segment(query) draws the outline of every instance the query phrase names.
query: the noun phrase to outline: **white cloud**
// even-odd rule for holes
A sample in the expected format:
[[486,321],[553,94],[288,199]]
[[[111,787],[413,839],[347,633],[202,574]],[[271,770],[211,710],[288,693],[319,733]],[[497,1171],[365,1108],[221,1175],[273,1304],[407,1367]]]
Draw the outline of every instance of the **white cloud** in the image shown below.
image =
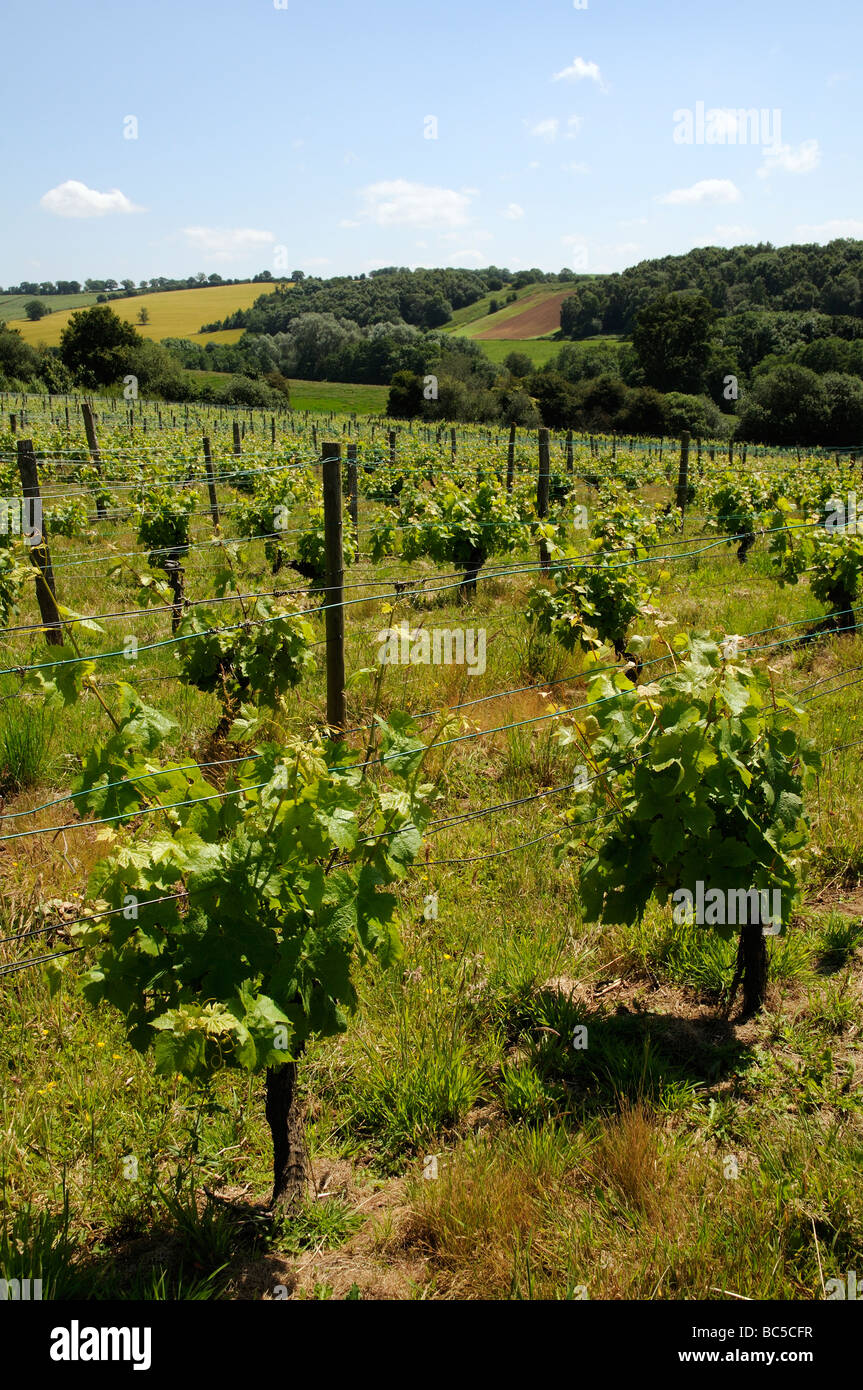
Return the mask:
[[731,180],[723,179],[705,179],[697,182],[688,188],[677,189],[657,197],[660,203],[675,205],[689,205],[705,203],[730,203],[740,201],[742,196],[739,190]]
[[627,219],[623,219],[619,220],[617,225],[622,228],[647,225],[648,221],[647,217],[637,217],[639,218]]
[[577,81],[587,79],[594,81],[602,88],[604,86],[599,67],[595,62],[576,57],[571,65],[554,74],[552,80],[556,81],[565,80]]
[[520,220],[524,215],[524,209],[517,203],[511,201],[501,215],[508,220]]
[[197,226],[184,228],[183,233],[190,247],[200,253],[206,260],[221,263],[248,258],[250,254],[269,247],[276,239],[273,232],[249,228],[218,228]]
[[55,215],[68,218],[87,218],[98,217],[115,213],[128,214],[146,210],[133,204],[129,198],[116,188],[104,193],[90,188],[80,181],[67,180],[44,194],[39,201],[43,209]]
[[550,141],[556,140],[559,128],[559,120],[556,118],[548,118],[539,121],[530,128],[530,135]]
[[470,248],[457,250],[452,253],[453,257],[456,262],[463,262],[471,261],[477,265],[482,265],[486,258],[483,253],[475,249]]
[[578,174],[586,174],[590,172],[589,166],[585,162],[572,161],[561,165],[562,171]]
[[766,148],[764,152],[764,163],[758,171],[758,175],[763,178],[777,170],[788,173],[799,174],[812,172],[820,163],[821,155],[817,139],[811,139],[803,142],[796,148],[789,145],[780,145]]
[[304,265],[308,267],[323,267],[332,263],[329,257],[313,257],[305,259]]
[[362,202],[361,218],[380,226],[449,227],[464,226],[468,221],[469,195],[455,190],[399,180],[392,180],[369,185],[359,191]]
[[863,239],[863,220],[857,219],[832,219],[820,224],[798,225],[794,230],[794,241],[817,242],[826,242],[836,239]]
[[528,166],[529,169],[537,169],[541,167],[541,162],[536,160],[530,162]]
[[578,115],[571,115],[567,121],[566,139],[575,139],[582,127],[584,122],[582,117]]

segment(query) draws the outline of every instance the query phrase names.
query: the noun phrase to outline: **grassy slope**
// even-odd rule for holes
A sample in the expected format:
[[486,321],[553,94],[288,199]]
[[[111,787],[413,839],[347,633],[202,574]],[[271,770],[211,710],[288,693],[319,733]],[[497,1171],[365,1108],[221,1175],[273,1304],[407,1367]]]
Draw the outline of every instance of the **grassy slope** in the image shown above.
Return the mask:
[[[221,319],[238,309],[250,307],[261,294],[271,292],[275,284],[260,283],[159,292],[113,301],[109,307],[121,318],[135,325],[142,336],[156,340],[168,337],[183,337],[201,341],[232,341],[240,336],[240,329],[211,335],[199,335],[201,324]],[[24,341],[55,346],[59,344],[62,329],[68,321],[72,311],[55,313],[38,323],[16,322],[11,326],[19,328]],[[138,326],[138,313],[143,306],[147,308],[151,322]]]
[[[278,1285],[297,1297],[575,1297],[583,1286],[591,1298],[820,1298],[821,1282],[855,1267],[863,1241],[860,1045],[863,998],[858,879],[863,863],[863,768],[855,755],[827,760],[812,808],[821,861],[813,860],[807,904],[787,938],[770,944],[772,980],[768,1010],[751,1025],[721,1021],[717,991],[732,969],[733,946],[698,928],[672,928],[668,912],[652,908],[641,928],[603,930],[581,921],[571,865],[555,866],[550,846],[412,873],[398,889],[405,947],[403,966],[361,979],[359,1014],[345,1037],[312,1047],[301,1068],[314,1166],[331,1193],[270,1238],[241,1223],[242,1204],[267,1196],[268,1157],[261,1082],[230,1074],[217,1077],[210,1105],[185,1081],[154,1077],[151,1061],[130,1050],[110,1009],[94,1014],[82,999],[74,966],[54,993],[37,970],[10,977],[2,994],[0,1142],[10,1201],[60,1207],[64,1181],[71,1201],[73,1257],[52,1256],[64,1295],[274,1297]],[[424,615],[429,626],[484,625],[490,634],[486,674],[467,679],[458,667],[410,667],[387,676],[383,706],[426,709],[573,673],[573,662],[551,643],[529,643],[523,615],[526,578],[485,582],[466,611],[443,592],[391,617]],[[742,633],[820,612],[806,584],[780,591],[761,541],[743,569],[728,546],[668,566],[652,601],[681,626]],[[440,817],[562,784],[573,763],[541,724],[462,745],[450,768]],[[33,922],[31,903],[50,896],[74,904],[89,868],[108,848],[87,830],[67,834],[64,855],[43,836],[3,847],[3,936]],[[104,716],[94,702],[28,728],[48,757],[32,788],[7,800],[7,813],[46,801],[69,783],[68,758],[106,735]],[[433,837],[433,860],[482,856],[547,833],[555,821],[554,796],[492,820],[463,823]],[[175,753],[202,748],[217,716],[215,700],[178,683],[170,648],[152,653],[135,683],[180,723]],[[863,639],[851,636],[775,655],[779,683],[794,688],[863,663]],[[82,542],[58,540],[52,545],[63,601],[78,612],[117,608],[118,586],[97,566],[60,568],[64,552],[82,554]],[[811,705],[811,733],[821,748],[854,738],[863,717],[858,683]],[[372,602],[347,608],[348,670],[373,666],[379,609]],[[488,727],[540,713],[548,707],[535,691],[469,709],[470,726]],[[290,708],[298,726],[321,716],[325,692],[320,671]],[[257,547],[250,548],[241,573],[250,586],[267,588],[272,577]],[[187,593],[207,593],[212,565],[198,553],[187,564]],[[369,719],[368,686],[362,684],[348,697],[351,724]],[[238,1201],[237,1211],[194,1203],[204,1184]],[[166,636],[166,618],[155,613],[136,624],[141,642]],[[553,690],[561,706],[583,700],[583,684],[573,677]],[[350,580],[407,573],[396,561],[351,572]],[[44,659],[42,644],[17,637],[9,657]],[[575,1021],[588,1026],[589,1050],[575,1055],[568,1044]],[[439,1181],[421,1181],[424,1153],[439,1153]],[[428,893],[438,893],[438,919],[422,916]],[[140,1163],[135,1181],[124,1177],[124,1154]],[[131,547],[132,533],[116,528],[117,549]],[[169,1211],[164,1199],[177,1182],[181,1201]],[[42,823],[67,819],[58,807]]]
[[[335,383],[290,379],[291,404],[294,409],[325,413],[383,414],[385,410],[389,387],[364,384]],[[194,370],[188,374],[196,380],[215,385],[228,379],[227,374]]]
[[97,297],[95,293],[81,293],[76,295],[0,295],[0,321],[22,321],[29,325],[25,312],[25,306],[31,299],[37,299],[48,306],[53,312],[86,307],[95,303]]
[[515,352],[527,355],[535,365],[542,366],[560,351],[564,342],[548,339],[522,339],[518,340],[484,340],[479,343],[487,357],[496,364],[501,364],[510,353]]

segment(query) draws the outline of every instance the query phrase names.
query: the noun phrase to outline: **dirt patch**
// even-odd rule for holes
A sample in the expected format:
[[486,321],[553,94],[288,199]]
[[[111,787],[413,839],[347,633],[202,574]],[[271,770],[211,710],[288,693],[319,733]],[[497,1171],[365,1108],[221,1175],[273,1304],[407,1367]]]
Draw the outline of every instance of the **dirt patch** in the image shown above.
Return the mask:
[[477,340],[517,340],[538,337],[557,331],[560,327],[560,306],[566,298],[571,297],[572,291],[553,294],[540,303],[526,309],[521,313],[475,335]]

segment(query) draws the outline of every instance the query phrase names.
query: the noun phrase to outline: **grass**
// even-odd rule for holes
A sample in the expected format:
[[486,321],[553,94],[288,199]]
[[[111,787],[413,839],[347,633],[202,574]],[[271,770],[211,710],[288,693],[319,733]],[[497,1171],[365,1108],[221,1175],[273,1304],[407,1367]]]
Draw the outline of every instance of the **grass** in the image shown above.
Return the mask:
[[[384,413],[389,392],[389,387],[362,384],[332,383],[290,379],[291,406],[294,410],[315,413],[355,413],[359,415],[379,415]],[[228,374],[195,370],[190,370],[188,374],[198,382],[216,386],[228,379]]]
[[509,354],[515,352],[527,355],[536,366],[541,366],[556,356],[565,343],[561,340],[540,338],[536,339],[508,340],[477,340],[484,353],[496,364],[501,364]]
[[[222,319],[236,310],[250,307],[256,299],[276,288],[274,283],[230,285],[150,293],[113,301],[109,307],[121,318],[135,325],[141,336],[158,341],[165,337],[186,338],[203,342],[210,341],[210,335],[201,335],[199,331],[202,324]],[[19,329],[23,339],[32,344],[59,345],[62,330],[71,315],[72,309],[53,314],[37,323],[17,320],[11,325]],[[138,314],[145,307],[150,315],[147,325],[138,325]],[[223,332],[212,336],[214,341],[231,341]],[[233,330],[235,337],[240,336],[240,330]]]
[[[857,1269],[863,1242],[861,1035],[863,1028],[863,770],[855,751],[826,758],[811,805],[815,854],[807,862],[803,901],[788,936],[768,942],[772,975],[766,1012],[745,1026],[721,1015],[735,947],[652,904],[640,925],[613,929],[583,920],[572,862],[555,863],[551,844],[517,847],[550,831],[565,798],[551,797],[435,834],[430,859],[459,861],[514,848],[494,859],[422,865],[396,886],[405,956],[397,966],[359,976],[359,1010],[346,1035],[310,1045],[300,1071],[319,1197],[274,1228],[265,1217],[270,1163],[262,1078],[222,1072],[207,1090],[164,1076],[128,1045],[113,1010],[93,1010],[81,994],[79,961],[7,976],[0,1005],[1,1277],[45,1277],[62,1296],[175,1299],[340,1297],[704,1299],[820,1298],[821,1282]],[[446,592],[398,610],[443,626],[487,626],[487,672],[467,681],[457,667],[392,668],[385,682],[381,708],[433,709],[541,680],[563,680],[551,697],[564,707],[585,698],[573,659],[530,637],[524,619],[526,576],[482,582],[467,611]],[[739,633],[821,614],[806,584],[779,590],[760,541],[743,567],[729,545],[668,565],[651,602],[678,626]],[[575,766],[543,722],[464,743],[448,765],[437,816],[448,816],[562,784]],[[79,903],[91,867],[111,848],[87,828],[0,846],[0,936],[43,925],[40,902]],[[2,707],[0,738],[17,751],[3,811],[19,811],[67,791],[78,758],[107,733],[95,700],[58,714],[28,742],[33,709],[14,699]],[[171,753],[199,752],[218,718],[214,698],[181,685],[169,648],[155,651],[131,681],[180,724]],[[135,606],[132,586],[63,557],[87,553],[79,538],[51,541],[61,601],[77,613]],[[863,663],[863,638],[851,635],[771,652],[777,684],[793,689]],[[853,739],[863,715],[858,684],[809,706],[810,733],[822,749]],[[543,714],[550,702],[534,689],[463,710],[466,732]],[[380,611],[371,601],[346,609],[348,670],[372,666]],[[324,716],[324,679],[320,669],[289,703],[291,725],[299,734]],[[2,963],[68,944],[62,930],[0,947]],[[187,592],[196,597],[211,593],[212,565],[195,551],[187,561]],[[266,588],[271,575],[257,544],[239,562],[249,588]],[[26,635],[7,640],[7,664],[45,657],[41,641]],[[384,590],[404,568],[360,563],[350,580],[374,578]],[[141,643],[166,637],[166,616],[152,613],[135,624]],[[368,682],[349,693],[351,724],[370,718]],[[118,551],[132,547],[132,532],[119,524],[111,534]],[[40,824],[63,824],[63,806],[39,814]],[[117,658],[99,672],[129,677],[128,665]],[[438,1157],[438,1179],[422,1177],[427,1156]],[[87,633],[88,650],[109,649],[105,638]],[[423,912],[429,894],[437,894],[437,916]]]
[[22,320],[28,324],[25,307],[28,302],[34,299],[40,300],[53,312],[86,307],[95,303],[97,298],[96,293],[83,292],[78,294],[54,295],[29,294],[25,295],[0,295],[0,321],[13,321]]

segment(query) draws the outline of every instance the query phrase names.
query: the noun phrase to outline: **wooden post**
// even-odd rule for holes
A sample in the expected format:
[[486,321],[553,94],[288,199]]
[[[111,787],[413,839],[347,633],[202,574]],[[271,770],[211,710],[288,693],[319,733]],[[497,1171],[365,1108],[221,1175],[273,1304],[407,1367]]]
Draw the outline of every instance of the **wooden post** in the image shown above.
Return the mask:
[[239,423],[237,421],[233,421],[233,451],[235,456],[240,456],[242,452],[241,436]]
[[17,422],[16,415],[14,412],[9,415],[11,432],[13,436],[17,433]]
[[573,435],[573,432],[571,429],[567,431],[566,440],[566,468],[568,473],[572,474],[574,470]]
[[393,429],[388,432],[389,456],[389,462],[391,466],[395,466],[396,460],[396,433]]
[[271,416],[271,443],[274,447],[276,440],[276,423],[275,416]]
[[515,452],[516,424],[513,422],[510,427],[509,441],[508,445],[507,462],[506,488],[507,492],[511,492],[513,487],[514,475]]
[[348,443],[347,448],[347,473],[349,508],[357,548],[359,552],[358,503],[357,443]]
[[[729,439],[728,450],[728,461],[729,465],[733,465],[733,439]],[[799,459],[799,452],[798,457]]]
[[[46,638],[49,645],[64,645],[59,612],[57,607],[54,575],[41,512],[41,498],[36,457],[32,440],[17,440],[17,458],[24,500],[38,500],[39,508],[32,508],[33,534],[29,548],[31,560],[38,571],[36,582],[36,595],[41,617],[46,629]],[[36,530],[39,534],[39,541],[35,542]]]
[[[102,476],[101,458],[97,439],[94,414],[89,402],[83,402],[81,406],[88,447],[93,463],[100,480]],[[98,518],[104,518],[106,514],[104,503],[98,492],[96,501],[97,509]]]
[[455,427],[451,427],[451,456],[453,461],[455,461],[457,456],[457,440]]
[[[549,508],[550,468],[549,433],[548,428],[540,428],[539,433],[539,464],[537,494],[537,515],[540,520],[547,517]],[[544,540],[540,544],[540,562],[543,569],[549,569],[549,554]]]
[[341,443],[323,443],[322,458],[326,572],[325,609],[327,685],[327,725],[333,729],[342,730],[346,725],[343,574],[341,454]]
[[211,439],[207,436],[203,436],[203,448],[208,484],[210,507],[214,531],[218,531],[220,527],[220,518],[211,451]]
[[685,430],[681,432],[679,469],[677,487],[676,503],[682,514],[685,512],[688,489],[688,462],[690,438],[690,432]]

